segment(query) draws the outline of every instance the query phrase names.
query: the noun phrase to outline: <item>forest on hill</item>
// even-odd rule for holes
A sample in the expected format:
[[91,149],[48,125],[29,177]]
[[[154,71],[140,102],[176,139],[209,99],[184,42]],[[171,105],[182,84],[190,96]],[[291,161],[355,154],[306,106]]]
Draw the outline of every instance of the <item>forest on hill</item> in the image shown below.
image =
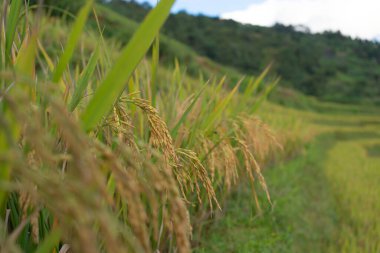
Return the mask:
[[[380,104],[380,43],[347,37],[338,32],[329,31],[316,34],[310,33],[307,27],[300,26],[296,27],[277,24],[271,27],[263,27],[243,24],[230,20],[224,20],[217,17],[210,17],[203,15],[192,15],[183,11],[170,15],[161,32],[171,40],[165,39],[161,41],[161,60],[170,65],[176,57],[189,68],[189,74],[198,75],[200,66],[199,62],[188,49],[194,50],[199,55],[212,60],[222,65],[246,75],[258,75],[267,65],[272,64],[272,75],[281,76],[280,86],[295,89],[304,93],[324,100],[349,103],[356,102],[367,102]],[[128,1],[122,0],[96,1],[130,20],[136,22],[136,26],[125,29],[113,29],[113,23],[105,24],[105,35],[118,38],[122,43],[127,43],[137,26],[153,7],[147,3],[140,4],[133,0]],[[69,0],[58,1],[46,0],[45,3],[75,13],[84,0],[75,1]],[[228,72],[228,76],[236,76]]]
[[[296,27],[277,24],[269,28],[250,25],[244,25],[231,20],[223,20],[216,17],[209,17],[202,15],[193,16],[183,11],[176,14],[170,15],[163,29],[164,34],[189,46],[199,54],[207,57],[221,64],[235,68],[244,74],[257,74],[269,64],[273,63],[272,71],[281,77],[283,86],[294,88],[306,94],[326,100],[345,102],[356,102],[364,99],[379,102],[380,94],[380,43],[346,37],[339,32],[326,32],[318,34],[311,34],[306,27]],[[151,8],[150,4],[139,4],[133,1],[112,0],[107,1],[106,5],[122,15],[134,20],[140,23]]]

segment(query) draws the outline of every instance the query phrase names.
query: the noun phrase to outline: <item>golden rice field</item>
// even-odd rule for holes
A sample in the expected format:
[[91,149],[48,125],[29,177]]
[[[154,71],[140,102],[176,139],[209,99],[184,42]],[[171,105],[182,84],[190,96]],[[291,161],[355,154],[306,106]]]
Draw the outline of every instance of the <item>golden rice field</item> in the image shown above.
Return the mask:
[[[329,152],[325,165],[327,178],[332,186],[339,210],[344,216],[340,218],[339,223],[340,232],[338,238],[338,247],[333,247],[332,252],[339,250],[342,252],[378,252],[380,249],[379,229],[380,223],[379,212],[380,214],[380,189],[379,184],[380,170],[379,142],[380,144],[379,130],[371,132],[362,138],[351,140],[350,137],[343,141],[338,142]],[[348,135],[354,135],[357,133],[353,132]],[[360,136],[362,129],[357,134]]]
[[[272,197],[273,206],[268,205],[263,215],[258,217],[248,202],[249,192],[243,187],[236,189],[222,219],[217,220],[203,236],[204,243],[195,252],[378,252],[380,240],[379,235],[379,198],[380,138],[378,114],[352,113],[335,113],[339,110],[332,107],[329,113],[318,113],[284,108],[266,104],[261,113],[269,115],[266,120],[280,129],[294,129],[297,135],[301,135],[310,140],[310,144],[292,160],[272,166],[264,172]],[[294,133],[288,133],[288,141]]]
[[[367,116],[353,114],[348,107],[316,102],[322,109],[339,113],[320,113],[287,108],[265,101],[280,80],[268,76],[269,67],[257,76],[244,77],[236,83],[220,72],[197,78],[186,73],[186,67],[176,60],[171,68],[160,65],[160,43],[159,32],[175,0],[161,0],[135,32],[128,44],[123,45],[117,39],[104,37],[100,8],[91,0],[82,7],[76,17],[49,17],[41,6],[30,8],[21,1],[3,0],[1,4],[0,43],[0,252],[33,252],[42,253],[89,252],[295,252],[299,249],[310,249],[308,244],[298,245],[304,238],[295,218],[304,216],[310,208],[309,203],[322,206],[338,215],[332,224],[328,218],[324,224],[340,230],[320,247],[335,252],[379,252],[379,246],[379,166],[379,121],[373,112]],[[328,185],[330,190],[324,193],[337,208],[322,199],[313,199],[303,191],[310,181],[312,196],[318,187]],[[224,248],[229,233],[218,227],[221,221],[233,224],[236,234],[235,246]],[[311,237],[322,232],[314,227],[320,217],[317,212],[306,230]],[[330,148],[324,148],[325,142],[309,149],[326,133],[333,141]],[[323,180],[317,181],[303,165],[317,168]],[[87,26],[89,19],[97,24],[97,30]],[[238,215],[230,217],[232,207]],[[250,226],[239,231],[241,225]],[[316,158],[306,160],[312,154]]]

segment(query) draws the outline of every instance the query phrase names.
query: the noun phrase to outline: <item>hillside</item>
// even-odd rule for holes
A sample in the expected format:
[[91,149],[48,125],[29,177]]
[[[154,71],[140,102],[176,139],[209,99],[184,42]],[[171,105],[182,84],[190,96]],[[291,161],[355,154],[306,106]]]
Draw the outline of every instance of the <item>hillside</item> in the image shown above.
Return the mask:
[[[185,44],[165,35],[160,35],[160,61],[168,67],[173,67],[176,58],[182,65],[186,66],[186,71],[193,76],[198,76],[200,73],[208,78],[217,75],[226,74],[235,81],[241,78],[242,74],[230,67],[226,67],[196,53],[192,48]],[[127,44],[132,35],[137,30],[139,23],[112,10],[102,5],[96,5],[96,11],[102,23],[103,34],[107,37],[116,39],[123,44]],[[95,29],[97,28],[96,20],[94,19],[90,20],[90,22]]]
[[[101,29],[103,35],[107,38],[115,40],[123,45],[127,44],[138,27],[143,18],[148,12],[151,7],[148,5],[139,5],[133,2],[128,3],[123,1],[119,2],[110,2],[105,5],[103,0],[98,0],[94,7],[98,20],[94,17],[90,17],[88,24],[92,29],[97,30]],[[227,80],[235,83],[241,79],[243,74],[234,68],[218,63],[207,57],[199,54],[187,44],[183,43],[176,39],[164,34],[160,34],[160,60],[166,67],[173,68],[176,60],[178,61],[187,73],[194,77],[197,77],[201,74],[206,80],[213,77],[219,77],[226,76]],[[77,13],[79,9],[86,1],[84,0],[75,0],[77,1],[68,0],[56,1],[52,0],[45,0],[44,2],[46,7],[53,16],[64,17],[71,19],[74,17],[73,13]],[[37,5],[38,0],[30,0],[30,5]],[[136,9],[131,10],[130,7],[133,5]],[[131,16],[124,13],[131,12]],[[244,86],[246,81],[242,81]],[[120,6],[122,11],[118,10]],[[100,26],[98,28],[98,21]]]
[[[159,62],[168,69],[175,69],[177,63],[183,72],[196,79],[201,76],[204,80],[213,80],[225,78],[224,85],[231,89],[237,83],[241,81],[240,90],[244,90],[252,80],[259,78],[264,68],[259,72],[254,75],[244,74],[240,71],[230,66],[226,66],[214,61],[207,57],[200,55],[191,47],[171,37],[164,34],[160,34],[160,57]],[[101,4],[96,4],[95,9],[96,13],[102,24],[101,28],[104,36],[108,38],[116,39],[118,43],[122,43],[124,45],[128,43],[132,35],[137,30],[139,23],[128,18]],[[272,73],[270,76],[266,71],[265,75],[260,77],[265,78],[262,81],[266,83],[268,88],[279,78]],[[277,96],[271,95],[277,102],[281,103],[281,99],[278,98],[282,91],[287,92],[287,90],[278,88]],[[90,17],[89,24],[94,29],[98,29],[96,19]],[[260,91],[263,88],[259,87]]]
[[[222,20],[216,17],[209,17],[200,15],[196,16],[190,15],[185,12],[170,15],[163,29],[163,33],[189,46],[198,53],[224,65],[235,68],[243,73],[256,74],[266,66],[273,62],[273,72],[282,77],[282,86],[295,88],[303,93],[331,101],[350,102],[364,100],[379,101],[380,95],[380,44],[346,37],[339,33],[327,32],[320,34],[310,34],[305,27],[285,26],[278,24],[270,28],[242,24],[229,20]],[[147,4],[140,5],[132,1],[128,2],[117,0],[113,0],[106,3],[107,6],[126,17],[140,22],[151,7]]]

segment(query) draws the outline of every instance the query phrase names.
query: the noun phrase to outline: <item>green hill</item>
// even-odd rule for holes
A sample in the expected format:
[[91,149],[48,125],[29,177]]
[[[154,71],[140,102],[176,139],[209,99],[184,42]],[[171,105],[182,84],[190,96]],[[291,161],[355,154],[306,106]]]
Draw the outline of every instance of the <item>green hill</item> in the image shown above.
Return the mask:
[[[380,44],[372,42],[347,37],[338,32],[326,32],[319,34],[310,34],[304,27],[301,33],[299,27],[286,26],[279,24],[269,28],[250,25],[245,25],[229,20],[223,20],[216,17],[199,16],[188,15],[185,11],[170,16],[163,30],[164,34],[187,45],[200,54],[224,65],[232,67],[244,73],[251,74],[257,74],[266,66],[273,62],[273,71],[282,77],[282,86],[294,88],[306,94],[315,96],[321,99],[344,102],[356,102],[364,100],[379,101],[380,95]],[[112,0],[104,4],[121,14],[136,21],[140,22],[151,7],[147,4],[139,4],[133,1]]]
[[[230,67],[226,67],[198,54],[190,47],[170,37],[161,34],[160,39],[160,61],[170,68],[174,63],[174,59],[178,59],[181,65],[185,66],[188,73],[194,76],[197,76],[201,73],[207,77],[210,77],[211,75],[226,74],[233,79],[241,78],[242,74]],[[124,44],[128,43],[133,33],[138,27],[138,22],[134,21],[127,17],[119,14],[111,9],[101,5],[97,5],[96,10],[99,17],[101,19],[103,32],[105,36],[116,39],[118,41]],[[92,25],[96,26],[95,20],[92,20]]]
[[[201,75],[204,80],[226,78],[226,83],[231,88],[237,83],[241,81],[241,90],[245,89],[245,88],[254,77],[258,77],[267,66],[256,73],[244,73],[230,66],[226,66],[214,61],[206,56],[202,56],[189,46],[171,37],[161,33],[160,38],[160,62],[166,67],[170,69],[175,68],[175,60],[177,60],[183,70],[191,76],[197,78]],[[123,44],[127,44],[131,37],[133,32],[137,30],[139,23],[124,16],[116,12],[112,9],[100,4],[97,4],[95,9],[102,24],[101,30],[106,37],[114,39]],[[271,83],[277,79],[277,75],[271,74],[273,75],[265,77],[264,81]],[[88,22],[95,28],[97,27],[96,20],[94,18]]]

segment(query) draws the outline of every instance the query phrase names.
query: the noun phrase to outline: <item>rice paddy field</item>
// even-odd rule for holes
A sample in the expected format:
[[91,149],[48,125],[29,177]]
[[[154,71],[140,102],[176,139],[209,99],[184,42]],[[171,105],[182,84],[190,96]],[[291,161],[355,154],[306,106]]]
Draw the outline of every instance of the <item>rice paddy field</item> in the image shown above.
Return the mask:
[[237,81],[235,73],[209,60],[199,62],[199,76],[189,75],[185,65],[176,58],[169,67],[160,63],[160,40],[159,31],[169,13],[174,0],[162,0],[148,15],[141,25],[131,28],[133,37],[126,43],[103,33],[106,16],[117,26],[125,24],[125,20],[114,14],[110,15],[93,1],[88,0],[76,15],[52,16],[40,5],[27,6],[23,1],[5,1],[1,2],[0,47],[0,252],[85,252],[373,252],[380,252],[380,111],[377,107],[333,104],[306,98],[308,109],[276,104],[267,99],[280,84],[279,79],[269,75],[270,66],[256,76],[243,76]]
[[[268,205],[262,215],[258,215],[251,207],[249,203],[249,191],[244,187],[240,187],[232,193],[233,197],[225,212],[225,216],[213,224],[203,237],[206,242],[204,246],[199,247],[196,252],[379,252],[379,227],[379,171],[380,165],[378,144],[380,140],[378,114],[367,115],[352,113],[334,115],[334,110],[329,114],[289,110],[286,117],[297,116],[302,118],[303,126],[315,136],[295,158],[267,168],[264,174],[273,199],[273,205]],[[282,107],[268,110],[282,115],[287,112]],[[275,114],[274,118],[280,117]]]

